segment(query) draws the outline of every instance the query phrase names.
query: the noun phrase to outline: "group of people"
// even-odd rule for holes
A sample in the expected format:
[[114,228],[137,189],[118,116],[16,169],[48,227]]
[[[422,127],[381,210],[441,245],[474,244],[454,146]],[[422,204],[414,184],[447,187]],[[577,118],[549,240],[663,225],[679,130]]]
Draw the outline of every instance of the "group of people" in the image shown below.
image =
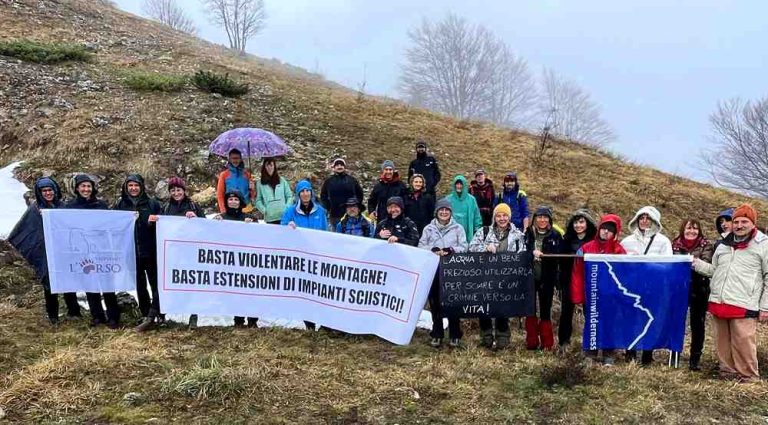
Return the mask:
[[[347,172],[345,159],[337,158],[331,162],[332,174],[323,182],[318,198],[309,180],[299,181],[291,191],[291,184],[279,174],[275,158],[263,159],[259,177],[254,180],[245,168],[241,152],[231,150],[225,170],[218,175],[216,219],[252,222],[260,215],[267,224],[330,231],[415,246],[443,256],[461,252],[531,252],[537,304],[536,314],[525,318],[525,346],[532,351],[556,349],[552,307],[556,287],[560,290],[561,311],[557,331],[557,345],[564,349],[572,342],[574,307],[585,302],[584,264],[580,256],[585,253],[651,255],[685,254],[694,256],[690,294],[691,345],[688,368],[699,371],[704,342],[707,310],[712,314],[717,334],[716,345],[721,374],[749,380],[758,378],[756,346],[757,319],[768,320],[768,237],[756,229],[757,213],[749,204],[728,210],[717,216],[718,239],[710,243],[698,219],[685,219],[672,242],[662,232],[661,213],[651,205],[639,209],[629,222],[629,235],[620,240],[622,219],[611,213],[598,218],[587,209],[574,210],[563,229],[554,222],[552,208],[538,205],[530,215],[527,197],[513,171],[505,174],[498,193],[483,169],[477,170],[472,181],[459,174],[451,182],[448,195],[438,199],[436,188],[442,179],[437,159],[427,153],[427,144],[420,140],[416,146],[416,158],[410,163],[406,185],[391,159],[382,162],[381,173],[366,202],[359,181]],[[176,176],[168,179],[170,198],[164,205],[148,195],[143,178],[136,174],[126,177],[120,196],[111,208],[137,212],[136,243],[138,304],[142,317],[136,331],[147,330],[164,321],[158,296],[155,236],[155,224],[164,215],[204,217],[203,209],[189,198],[184,180]],[[34,199],[8,239],[31,262],[43,284],[48,318],[55,325],[59,319],[58,296],[50,293],[40,210],[45,208],[110,209],[99,197],[96,182],[85,174],[74,178],[74,197],[65,204],[59,184],[49,176],[35,181]],[[93,326],[120,327],[120,311],[115,293],[87,293]],[[504,350],[510,343],[509,317],[479,319],[482,347]],[[430,344],[438,349],[445,338],[437,273],[428,296],[433,320]],[[460,347],[462,335],[459,317],[448,317],[449,347]],[[64,294],[68,317],[77,318],[82,316],[75,294]],[[257,317],[235,317],[235,326],[257,327]],[[602,364],[615,364],[616,350],[602,350]],[[642,351],[639,362],[646,365],[653,361],[653,351]],[[637,352],[625,351],[626,361],[636,361]],[[589,351],[584,354],[597,360],[599,353]],[[190,317],[190,327],[196,327],[197,316]]]

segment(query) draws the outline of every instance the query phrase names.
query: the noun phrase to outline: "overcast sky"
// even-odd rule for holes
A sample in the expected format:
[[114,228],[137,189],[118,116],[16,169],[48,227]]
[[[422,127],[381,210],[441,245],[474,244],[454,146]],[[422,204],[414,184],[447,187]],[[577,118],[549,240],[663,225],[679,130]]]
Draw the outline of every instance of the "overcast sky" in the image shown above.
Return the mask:
[[[491,29],[525,58],[536,73],[547,67],[580,84],[602,108],[606,120],[613,126],[619,138],[610,148],[635,161],[689,177],[706,180],[694,165],[698,151],[705,148],[709,131],[708,116],[715,108],[718,100],[733,97],[755,99],[768,95],[768,23],[768,0],[647,0],[627,1],[605,0],[388,0],[265,0],[268,17],[264,31],[248,43],[248,51],[261,57],[274,58],[323,74],[327,78],[354,88],[365,77],[368,93],[397,97],[398,71],[408,45],[407,30],[419,24],[422,18],[439,19],[452,12]],[[198,36],[226,45],[226,33],[209,23],[199,0],[180,0],[199,28]],[[116,0],[120,8],[141,15],[141,0]]]

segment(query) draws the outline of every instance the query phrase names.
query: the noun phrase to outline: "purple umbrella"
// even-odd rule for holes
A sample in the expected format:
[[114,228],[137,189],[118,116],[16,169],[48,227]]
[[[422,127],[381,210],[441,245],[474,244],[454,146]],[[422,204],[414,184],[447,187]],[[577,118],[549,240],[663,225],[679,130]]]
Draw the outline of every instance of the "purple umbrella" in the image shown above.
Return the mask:
[[292,152],[292,149],[278,136],[271,132],[257,128],[236,128],[225,132],[221,134],[209,145],[209,152],[226,158],[232,149],[238,149],[244,158],[254,158],[277,157],[284,156]]

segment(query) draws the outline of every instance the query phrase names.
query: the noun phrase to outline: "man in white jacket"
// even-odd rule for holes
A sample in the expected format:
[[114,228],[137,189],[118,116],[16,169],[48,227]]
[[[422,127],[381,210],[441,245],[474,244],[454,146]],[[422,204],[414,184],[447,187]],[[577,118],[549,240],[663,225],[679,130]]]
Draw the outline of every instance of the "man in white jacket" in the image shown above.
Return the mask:
[[695,258],[693,265],[696,272],[711,277],[711,289],[708,310],[713,317],[716,331],[716,345],[721,377],[735,377],[745,381],[754,381],[759,380],[757,352],[757,321],[768,321],[768,237],[756,229],[757,213],[749,204],[743,204],[734,211],[732,231],[716,249],[711,264]]
[[[629,227],[631,234],[622,240],[621,244],[629,255],[673,255],[671,242],[666,236],[662,234],[661,215],[657,208],[651,206],[645,206],[638,211],[629,223]],[[642,352],[641,361],[642,365],[650,365],[653,361],[653,350],[647,350]],[[626,361],[632,361],[636,360],[636,350],[627,350],[625,357]]]

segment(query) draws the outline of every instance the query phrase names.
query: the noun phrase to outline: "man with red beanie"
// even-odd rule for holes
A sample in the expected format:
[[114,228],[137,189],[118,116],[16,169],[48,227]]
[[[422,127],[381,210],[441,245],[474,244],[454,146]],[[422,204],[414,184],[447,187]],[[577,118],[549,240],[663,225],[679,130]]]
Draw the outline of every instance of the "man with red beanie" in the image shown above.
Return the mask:
[[711,291],[708,310],[713,316],[716,332],[716,344],[720,375],[724,378],[737,378],[743,381],[759,381],[757,350],[757,321],[768,321],[768,240],[768,236],[756,229],[757,212],[750,204],[742,204],[733,213],[732,229],[715,251],[711,264],[699,259],[694,259],[693,268],[699,273],[711,277]]
[[[577,252],[577,255],[588,254],[626,254],[625,250],[619,242],[618,237],[621,233],[621,229],[622,223],[621,218],[613,214],[607,214],[602,217],[599,223],[597,237],[593,240],[584,244],[581,249]],[[585,287],[585,276],[584,261],[582,257],[577,257],[574,261],[571,280],[571,295],[573,304],[583,304],[586,298]],[[607,366],[612,366],[615,362],[613,349],[603,349],[603,363]],[[587,356],[591,358],[596,358],[598,352],[594,351],[588,351]],[[587,332],[588,323],[585,323],[585,328],[584,332]]]

